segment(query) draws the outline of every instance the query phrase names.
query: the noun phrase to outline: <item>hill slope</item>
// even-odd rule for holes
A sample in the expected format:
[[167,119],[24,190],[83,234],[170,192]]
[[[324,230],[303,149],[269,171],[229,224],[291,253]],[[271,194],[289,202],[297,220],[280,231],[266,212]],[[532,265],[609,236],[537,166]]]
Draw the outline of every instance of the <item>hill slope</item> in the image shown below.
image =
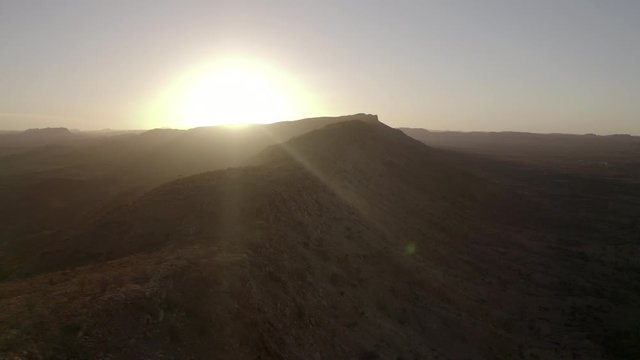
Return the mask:
[[[18,260],[10,259],[3,260],[3,254],[14,250],[3,250],[3,246],[13,246],[25,239],[36,237],[48,237],[51,233],[75,226],[88,216],[94,216],[120,204],[130,202],[148,190],[165,182],[207,171],[239,165],[269,145],[287,140],[292,137],[331,123],[352,119],[376,118],[372,115],[357,114],[343,117],[319,118],[252,126],[240,129],[217,127],[182,130],[157,129],[138,134],[128,134],[116,136],[78,136],[80,140],[68,143],[61,143],[39,147],[29,147],[26,151],[0,157],[0,240],[0,265],[0,280],[8,265]],[[35,133],[52,132],[42,130]]]
[[242,168],[220,170],[174,181],[154,189],[132,203],[113,208],[78,227],[49,239],[44,251],[24,264],[22,274],[41,274],[0,284],[0,306],[11,311],[0,313],[0,327],[11,330],[0,340],[0,350],[9,355],[20,351],[52,357],[179,358],[248,358],[283,359],[314,358],[396,359],[531,358],[600,358],[599,349],[567,317],[569,310],[557,296],[557,286],[568,274],[543,234],[518,222],[530,204],[510,192],[502,196],[493,183],[447,165],[442,154],[373,119],[331,125],[267,148]]

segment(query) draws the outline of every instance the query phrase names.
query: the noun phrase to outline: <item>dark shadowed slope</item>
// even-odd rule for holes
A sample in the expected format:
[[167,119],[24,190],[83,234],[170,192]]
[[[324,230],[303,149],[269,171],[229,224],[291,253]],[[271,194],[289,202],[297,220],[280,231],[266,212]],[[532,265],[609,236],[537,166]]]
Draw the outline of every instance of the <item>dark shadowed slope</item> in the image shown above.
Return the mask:
[[44,251],[26,259],[21,271],[40,275],[0,284],[0,307],[11,310],[0,313],[0,327],[7,330],[0,340],[0,350],[7,354],[26,353],[52,357],[176,358],[283,359],[317,358],[376,359],[561,358],[600,358],[600,351],[568,317],[568,310],[557,296],[557,285],[567,274],[545,234],[518,223],[528,203],[515,199],[514,193],[500,194],[492,183],[446,165],[441,154],[373,119],[335,124],[265,149],[244,168],[221,170],[174,181],[154,189],[132,203],[115,208],[41,246]]
[[568,311],[571,327],[589,334],[591,340],[602,345],[609,357],[617,359],[640,359],[640,286],[640,243],[637,238],[640,233],[640,142],[638,137],[619,135],[608,136],[510,133],[477,133],[431,132],[419,129],[403,129],[409,134],[437,148],[458,149],[459,152],[450,151],[442,152],[452,166],[461,167],[493,182],[499,183],[501,188],[515,189],[536,204],[526,222],[544,234],[544,238],[551,240],[562,265],[549,267],[564,278],[558,282],[557,297],[562,299]]

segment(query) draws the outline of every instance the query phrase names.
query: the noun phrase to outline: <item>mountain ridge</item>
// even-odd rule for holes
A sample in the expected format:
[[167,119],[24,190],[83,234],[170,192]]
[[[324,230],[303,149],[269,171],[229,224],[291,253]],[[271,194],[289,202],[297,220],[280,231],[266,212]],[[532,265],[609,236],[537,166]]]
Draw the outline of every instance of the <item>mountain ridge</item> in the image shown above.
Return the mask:
[[[314,357],[362,359],[565,358],[602,359],[599,328],[595,325],[611,303],[597,297],[598,288],[590,284],[607,279],[599,266],[566,240],[565,221],[583,221],[564,206],[560,197],[531,198],[518,187],[507,186],[467,166],[472,159],[446,151],[426,145],[378,121],[353,119],[319,128],[266,147],[236,167],[225,168],[167,181],[88,218],[79,226],[42,237],[28,248],[42,250],[22,255],[19,273],[10,281],[0,282],[0,306],[11,310],[0,314],[0,328],[21,329],[0,338],[0,350],[11,355],[25,343],[44,357],[187,358],[294,359]],[[38,319],[25,326],[21,318]],[[533,182],[528,192],[539,191]],[[580,276],[589,270],[587,282]],[[51,298],[50,303],[34,299]]]

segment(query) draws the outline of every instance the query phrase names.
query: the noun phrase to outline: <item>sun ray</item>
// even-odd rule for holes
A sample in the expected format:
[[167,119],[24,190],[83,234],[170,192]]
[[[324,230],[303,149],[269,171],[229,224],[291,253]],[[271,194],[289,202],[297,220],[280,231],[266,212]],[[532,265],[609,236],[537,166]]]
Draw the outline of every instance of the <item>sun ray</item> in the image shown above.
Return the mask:
[[328,188],[335,196],[349,206],[373,227],[386,236],[391,232],[378,221],[375,221],[370,209],[367,200],[363,198],[343,184],[338,183],[334,179],[323,172],[323,170],[312,161],[302,152],[297,149],[284,139],[278,136],[270,130],[268,125],[260,128],[273,142],[278,147],[284,151],[298,166],[300,166],[322,184]]

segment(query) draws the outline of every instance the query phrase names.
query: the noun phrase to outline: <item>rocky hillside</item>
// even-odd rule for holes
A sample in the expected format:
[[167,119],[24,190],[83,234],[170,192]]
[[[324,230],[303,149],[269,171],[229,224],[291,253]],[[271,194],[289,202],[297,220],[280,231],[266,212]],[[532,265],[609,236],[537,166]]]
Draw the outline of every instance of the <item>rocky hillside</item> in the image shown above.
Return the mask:
[[77,227],[31,243],[30,249],[43,249],[24,257],[12,280],[0,284],[1,325],[0,352],[7,356],[57,358],[119,358],[338,359],[601,358],[601,350],[577,324],[570,307],[559,295],[559,285],[577,274],[569,272],[547,234],[535,228],[536,205],[512,190],[495,188],[497,184],[449,165],[444,155],[373,119],[339,122],[269,147],[241,167],[215,171],[173,181],[145,193],[142,197],[91,217]]

